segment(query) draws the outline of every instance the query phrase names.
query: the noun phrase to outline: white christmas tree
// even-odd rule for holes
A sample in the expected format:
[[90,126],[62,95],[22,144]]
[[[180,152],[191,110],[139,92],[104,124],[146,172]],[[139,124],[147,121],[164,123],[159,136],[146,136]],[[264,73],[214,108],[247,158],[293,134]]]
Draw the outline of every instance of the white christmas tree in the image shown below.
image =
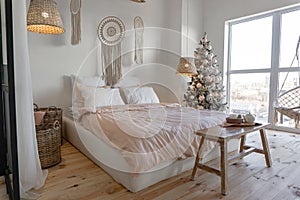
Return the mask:
[[196,65],[198,75],[193,77],[192,78],[189,86],[184,96],[184,100],[187,106],[199,109],[209,109],[223,111],[226,109],[226,103],[224,103],[224,89],[222,77],[222,74],[219,69],[217,62],[216,55],[214,54],[213,47],[207,39],[207,35],[206,32],[200,41],[199,46],[194,53],[195,59],[195,67]]

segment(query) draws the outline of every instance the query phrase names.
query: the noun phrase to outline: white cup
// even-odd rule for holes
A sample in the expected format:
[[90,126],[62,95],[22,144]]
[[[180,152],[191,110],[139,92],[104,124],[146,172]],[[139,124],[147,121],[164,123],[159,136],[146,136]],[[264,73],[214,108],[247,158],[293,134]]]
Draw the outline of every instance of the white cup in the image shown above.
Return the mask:
[[231,114],[230,113],[229,118],[233,119],[237,119],[237,116],[239,115],[235,114]]

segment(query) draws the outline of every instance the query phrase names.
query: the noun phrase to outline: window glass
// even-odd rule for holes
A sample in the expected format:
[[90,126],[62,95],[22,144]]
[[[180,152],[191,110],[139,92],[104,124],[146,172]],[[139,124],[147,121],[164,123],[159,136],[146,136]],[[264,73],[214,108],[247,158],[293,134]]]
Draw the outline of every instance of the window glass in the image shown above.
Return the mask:
[[234,74],[230,75],[230,113],[244,114],[249,113],[255,114],[257,119],[260,121],[267,121],[268,114],[269,96],[270,77],[269,73],[252,73],[248,74]]
[[254,20],[247,22],[232,25],[232,32],[231,55],[231,70],[253,69],[270,68],[271,66],[271,60],[272,38],[272,17],[263,18]]
[[[300,11],[298,10],[299,11],[295,11],[283,14],[282,17],[281,39],[280,52],[280,67],[289,67],[291,64],[296,52],[297,43],[300,35],[300,28],[299,23],[300,15]],[[295,59],[295,62],[293,63],[293,67],[299,66]]]
[[[300,73],[298,72],[290,72],[289,71],[288,76],[286,72],[283,72],[279,73],[279,92],[278,90],[279,95],[285,92],[298,86],[300,86],[299,82],[300,80]],[[283,89],[280,91],[281,87]],[[285,80],[285,82],[283,81]],[[284,85],[283,83],[284,82]]]

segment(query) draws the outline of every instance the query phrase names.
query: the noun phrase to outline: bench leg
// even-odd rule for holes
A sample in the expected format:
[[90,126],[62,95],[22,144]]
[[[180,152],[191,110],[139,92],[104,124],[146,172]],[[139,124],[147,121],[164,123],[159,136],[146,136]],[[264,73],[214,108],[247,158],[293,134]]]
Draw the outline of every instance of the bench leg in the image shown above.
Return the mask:
[[228,176],[228,168],[227,145],[227,141],[221,141],[220,144],[221,161],[220,165],[221,164],[220,168],[221,170],[221,191],[223,195],[227,195]]
[[271,159],[269,147],[265,131],[266,130],[262,129],[260,131],[260,135],[262,143],[264,153],[265,157],[266,165],[269,167],[271,167],[272,164]]
[[201,138],[199,147],[197,153],[194,166],[192,173],[191,180],[194,180],[195,176],[198,166],[198,165],[200,158],[200,154],[203,148],[204,138],[204,136],[201,137]]
[[246,136],[241,136],[240,142],[240,146],[239,151],[241,154],[244,150],[244,148],[246,137]]

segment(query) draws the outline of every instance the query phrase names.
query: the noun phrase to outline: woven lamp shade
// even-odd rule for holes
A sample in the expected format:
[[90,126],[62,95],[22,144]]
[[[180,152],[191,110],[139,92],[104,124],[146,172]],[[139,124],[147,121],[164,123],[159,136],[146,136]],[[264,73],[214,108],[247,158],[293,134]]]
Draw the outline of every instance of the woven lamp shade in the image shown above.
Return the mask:
[[147,1],[143,0],[130,0],[138,3],[145,3]]
[[190,76],[190,77],[198,75],[194,62],[194,58],[186,57],[181,57],[178,65],[177,72],[179,74],[183,75]]
[[27,15],[27,30],[29,31],[41,33],[46,34],[59,34],[64,33],[65,29],[64,31],[63,25],[60,14],[58,10],[56,2],[53,0],[31,0],[29,8]]

